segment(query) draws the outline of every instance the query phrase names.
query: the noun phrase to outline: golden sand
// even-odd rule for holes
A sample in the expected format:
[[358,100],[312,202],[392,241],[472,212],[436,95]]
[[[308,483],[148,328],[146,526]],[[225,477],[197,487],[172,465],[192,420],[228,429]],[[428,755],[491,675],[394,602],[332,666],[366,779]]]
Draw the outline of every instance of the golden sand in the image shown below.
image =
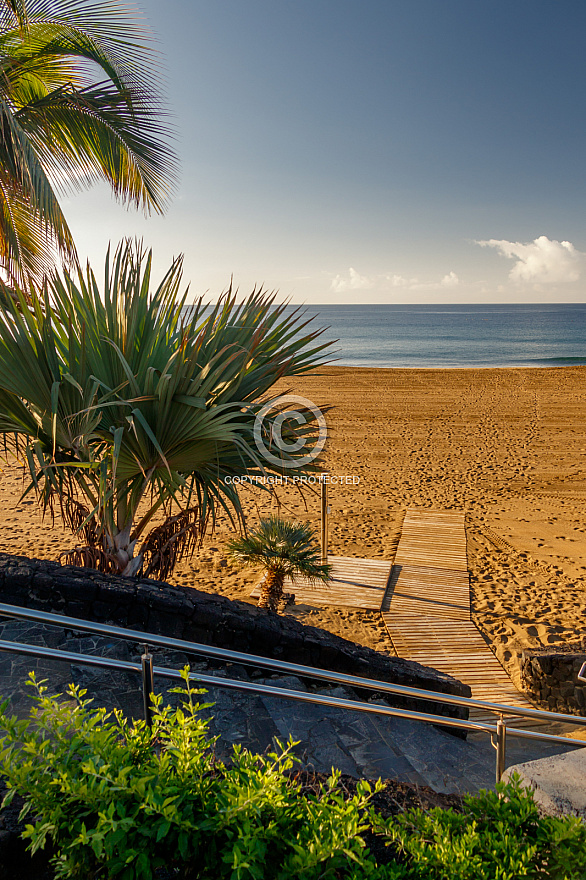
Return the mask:
[[[360,476],[360,482],[331,489],[330,549],[333,554],[393,559],[404,510],[408,506],[466,510],[473,615],[505,663],[523,647],[580,641],[586,634],[586,368],[530,369],[394,370],[329,367],[280,386],[323,406],[330,405],[325,465],[330,473]],[[15,468],[5,467],[2,474],[0,516],[0,551],[52,559],[75,542],[59,523],[42,522],[34,502],[17,503],[22,485]],[[216,535],[208,539],[200,556],[180,565],[171,581],[247,601],[258,574],[227,566],[221,551],[229,530],[222,522]],[[338,609],[315,609],[302,604],[291,611],[298,618],[379,650],[393,650],[377,613]],[[317,494],[306,493],[305,504],[295,490],[281,488],[282,513],[318,523],[319,503]],[[245,489],[251,520],[276,508],[262,492]]]

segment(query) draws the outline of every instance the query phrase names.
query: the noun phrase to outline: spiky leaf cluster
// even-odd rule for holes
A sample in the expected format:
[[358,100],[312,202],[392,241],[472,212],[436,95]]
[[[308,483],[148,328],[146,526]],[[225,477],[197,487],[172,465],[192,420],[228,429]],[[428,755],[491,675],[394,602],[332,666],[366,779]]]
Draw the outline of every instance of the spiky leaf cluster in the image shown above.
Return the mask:
[[[223,508],[237,521],[242,519],[242,506],[233,477],[279,470],[260,458],[254,439],[255,417],[276,379],[304,372],[322,361],[327,344],[317,342],[319,331],[308,330],[299,312],[275,303],[275,296],[256,290],[241,304],[232,290],[209,308],[201,301],[187,308],[186,295],[180,296],[181,260],[175,260],[162,282],[151,292],[151,256],[126,242],[106,264],[103,290],[90,268],[75,277],[67,272],[52,275],[41,297],[34,293],[30,309],[22,291],[16,304],[8,297],[0,307],[0,430],[7,444],[26,462],[31,480],[45,510],[61,505],[67,519],[96,551],[95,567],[134,574],[143,560],[132,562],[138,542],[156,513],[175,502],[181,510],[197,510],[181,534],[190,543]],[[169,540],[169,551],[179,538],[176,522],[150,546],[150,553],[158,553]],[[295,474],[295,456],[301,457],[304,449],[287,454],[288,473]],[[114,569],[99,564],[102,551],[113,561]]]

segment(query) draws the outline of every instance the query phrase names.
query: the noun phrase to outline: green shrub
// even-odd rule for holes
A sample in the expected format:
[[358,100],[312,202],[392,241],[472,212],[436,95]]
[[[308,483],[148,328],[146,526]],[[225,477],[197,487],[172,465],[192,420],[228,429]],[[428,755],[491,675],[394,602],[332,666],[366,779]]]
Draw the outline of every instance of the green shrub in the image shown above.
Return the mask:
[[66,703],[46,695],[46,688],[30,679],[37,691],[30,719],[22,721],[0,714],[0,725],[5,732],[0,751],[0,770],[6,777],[11,796],[15,790],[26,797],[25,814],[31,810],[38,820],[25,828],[33,853],[51,840],[57,853],[54,862],[57,878],[115,877],[123,880],[150,880],[158,867],[179,868],[182,878],[224,878],[254,880],[262,878],[314,878],[347,876],[352,865],[362,865],[368,858],[361,834],[369,827],[364,817],[372,789],[368,783],[360,783],[355,796],[347,801],[337,788],[337,774],[333,775],[319,796],[299,797],[299,785],[285,775],[294,763],[290,745],[279,753],[260,758],[236,746],[229,766],[215,759],[206,721],[198,717],[197,691],[187,685],[182,708],[162,707],[162,697],[156,697],[152,731],[141,721],[129,723],[120,712],[91,707],[84,691],[71,686]]
[[520,878],[547,878],[551,880],[586,880],[586,826],[579,818],[569,817],[564,819],[540,815],[530,791],[522,787],[519,776],[515,773],[511,782],[497,784],[496,791],[482,791],[476,796],[465,795],[462,813],[436,808],[429,811],[413,810],[386,822],[372,813],[371,818],[375,830],[385,835],[410,869],[409,877],[433,880],[516,880]]
[[[462,813],[444,809],[416,810],[385,820],[370,807],[371,793],[381,791],[382,784],[359,783],[353,798],[342,792],[336,772],[317,794],[307,794],[287,772],[293,767],[292,743],[263,758],[235,746],[229,764],[216,760],[206,721],[199,717],[198,691],[190,687],[186,670],[181,708],[162,707],[162,697],[155,697],[153,730],[140,721],[131,723],[119,712],[92,707],[83,690],[71,686],[66,702],[46,695],[46,689],[29,676],[36,692],[30,718],[22,721],[6,715],[6,703],[0,708],[0,726],[5,733],[0,745],[0,773],[6,777],[10,798],[16,791],[26,799],[22,814],[35,817],[24,833],[33,852],[50,842],[56,854],[53,861],[57,878],[144,880],[157,877],[159,868],[170,868],[173,877],[202,880],[322,880],[519,880],[523,879],[582,880],[586,877],[586,825],[579,820],[540,817],[530,792],[522,788],[518,778],[494,791],[465,797]],[[374,832],[389,844],[379,864],[364,842]]]

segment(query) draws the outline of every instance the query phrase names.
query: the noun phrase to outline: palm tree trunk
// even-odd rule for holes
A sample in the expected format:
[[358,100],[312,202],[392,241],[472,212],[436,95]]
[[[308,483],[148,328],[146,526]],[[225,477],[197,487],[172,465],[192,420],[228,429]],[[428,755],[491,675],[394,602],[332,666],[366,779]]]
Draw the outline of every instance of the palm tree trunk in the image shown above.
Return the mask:
[[137,540],[131,540],[131,535],[132,521],[126,527],[110,538],[109,543],[111,545],[110,554],[112,558],[116,560],[121,575],[130,577],[136,574],[142,564],[142,553],[135,557],[133,555]]
[[265,608],[273,611],[277,611],[283,596],[283,591],[284,577],[281,572],[269,569],[261,585],[261,589],[258,604],[258,608]]

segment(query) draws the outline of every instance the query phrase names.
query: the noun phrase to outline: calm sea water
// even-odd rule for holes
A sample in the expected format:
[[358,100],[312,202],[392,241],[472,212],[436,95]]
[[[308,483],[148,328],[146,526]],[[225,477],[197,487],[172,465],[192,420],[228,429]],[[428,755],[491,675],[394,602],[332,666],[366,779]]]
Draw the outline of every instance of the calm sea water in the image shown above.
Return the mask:
[[376,367],[447,367],[554,366],[586,364],[586,304],[496,305],[307,305],[308,313],[316,315],[315,326],[328,326],[324,339],[338,339],[337,365]]

